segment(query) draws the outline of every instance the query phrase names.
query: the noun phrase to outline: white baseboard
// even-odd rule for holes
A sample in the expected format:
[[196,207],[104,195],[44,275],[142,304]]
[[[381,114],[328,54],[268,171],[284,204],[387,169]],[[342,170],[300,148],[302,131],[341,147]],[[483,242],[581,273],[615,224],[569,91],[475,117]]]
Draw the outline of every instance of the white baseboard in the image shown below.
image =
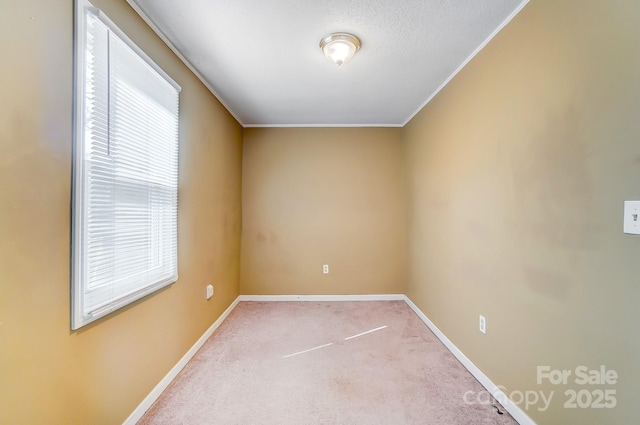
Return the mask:
[[480,383],[481,385],[501,403],[507,412],[521,425],[537,425],[519,406],[509,399],[505,393],[496,385],[450,340],[438,328],[406,295],[402,297],[407,304],[431,330],[436,336],[462,364]]
[[206,341],[228,316],[240,301],[239,296],[205,332],[179,361],[163,378],[144,399],[123,423],[123,425],[135,425],[175,378]]
[[367,294],[365,295],[241,295],[238,297],[240,301],[404,301],[406,297],[404,294]]

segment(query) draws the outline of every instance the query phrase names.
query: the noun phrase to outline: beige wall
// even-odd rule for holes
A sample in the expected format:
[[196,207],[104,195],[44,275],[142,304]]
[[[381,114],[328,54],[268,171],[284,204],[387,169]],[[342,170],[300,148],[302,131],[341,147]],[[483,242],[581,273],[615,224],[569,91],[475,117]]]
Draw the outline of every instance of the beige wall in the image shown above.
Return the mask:
[[[640,237],[622,234],[622,201],[640,197],[640,1],[562,0],[533,0],[405,129],[409,230],[409,272],[408,295],[463,352],[508,393],[529,390],[556,391],[549,412],[540,412],[534,407],[527,411],[539,424],[637,424],[640,374],[640,340],[637,325],[640,321]],[[593,369],[604,365],[620,374],[617,386],[553,386],[536,384],[536,368],[539,364],[567,370],[583,364]],[[564,409],[564,389],[616,389],[618,405],[615,409]],[[478,332],[478,314],[487,316],[488,333],[485,337]]]
[[[75,332],[70,331],[69,281],[70,195],[72,106],[72,66],[73,2],[69,0],[2,1],[0,17],[0,80],[2,84],[0,107],[0,424],[120,424],[238,294],[242,131],[240,126],[197,80],[157,38],[123,0],[95,1],[112,19],[182,86],[180,132],[179,281],[170,287]],[[216,283],[216,295],[211,301],[205,301],[205,284]]]
[[[268,129],[245,129],[243,164],[243,218],[241,292],[247,294],[339,294],[404,293],[406,261],[401,133],[399,129],[367,128],[300,128]],[[322,264],[330,264],[330,274],[322,274]]]

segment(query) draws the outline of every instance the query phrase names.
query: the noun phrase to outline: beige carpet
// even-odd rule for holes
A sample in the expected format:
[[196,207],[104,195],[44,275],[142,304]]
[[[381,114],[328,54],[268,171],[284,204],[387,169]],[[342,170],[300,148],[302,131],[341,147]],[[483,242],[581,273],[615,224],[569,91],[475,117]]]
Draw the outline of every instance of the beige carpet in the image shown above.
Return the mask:
[[342,424],[346,425],[435,424],[516,424],[507,413],[500,415],[488,404],[465,404],[464,393],[470,390],[476,394],[485,391],[402,300],[374,302],[241,302],[140,421],[139,424],[204,425],[269,425]]

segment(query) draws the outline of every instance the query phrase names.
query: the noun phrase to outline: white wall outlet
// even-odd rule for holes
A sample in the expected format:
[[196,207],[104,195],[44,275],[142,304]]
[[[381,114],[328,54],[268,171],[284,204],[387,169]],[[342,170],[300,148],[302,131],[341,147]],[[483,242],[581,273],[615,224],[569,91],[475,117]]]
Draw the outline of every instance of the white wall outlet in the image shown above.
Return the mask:
[[207,300],[211,298],[214,294],[214,289],[213,285],[209,284],[206,288],[206,298]]
[[329,266],[330,265],[326,264],[324,265],[323,266],[323,274],[328,274],[329,272]]
[[482,334],[486,334],[486,319],[483,315],[479,315],[479,329]]
[[623,229],[624,233],[629,234],[640,234],[640,201],[624,201],[624,212]]

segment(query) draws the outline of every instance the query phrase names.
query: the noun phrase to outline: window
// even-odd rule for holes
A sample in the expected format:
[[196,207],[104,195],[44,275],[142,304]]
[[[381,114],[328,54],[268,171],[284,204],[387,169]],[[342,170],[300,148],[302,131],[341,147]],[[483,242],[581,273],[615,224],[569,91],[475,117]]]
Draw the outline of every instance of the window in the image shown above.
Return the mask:
[[75,54],[76,62],[72,221],[72,329],[76,329],[177,280],[177,211],[179,86],[172,80],[121,32],[103,13],[85,0],[77,0]]

